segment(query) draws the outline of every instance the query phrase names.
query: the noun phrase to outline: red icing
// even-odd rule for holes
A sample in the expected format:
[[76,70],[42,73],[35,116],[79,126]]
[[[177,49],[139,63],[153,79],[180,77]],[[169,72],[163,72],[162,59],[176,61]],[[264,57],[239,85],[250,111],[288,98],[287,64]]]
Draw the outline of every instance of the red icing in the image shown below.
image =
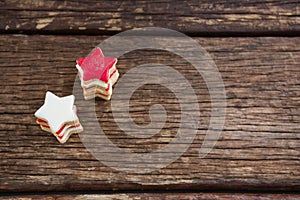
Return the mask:
[[108,97],[109,95],[101,93],[102,92],[96,92],[96,94],[99,94],[103,96]]
[[108,91],[110,87],[110,84],[108,84],[108,87],[104,90]]
[[63,135],[61,136],[56,136],[60,139],[61,139],[65,136]]
[[[73,128],[81,126],[79,125],[81,124],[77,124],[72,126],[68,127],[70,128]],[[58,138],[61,139],[65,136],[64,135],[60,136],[58,135],[60,134],[56,133]]]
[[109,74],[109,69],[113,67],[117,60],[116,58],[110,58],[104,57],[103,53],[99,47],[97,47],[88,57],[84,58],[79,58],[76,63],[80,66],[83,71],[83,80],[86,81],[93,79],[98,79],[107,83],[110,77]]
[[80,58],[77,60],[77,64],[80,66],[81,66],[85,58]]
[[[63,124],[65,125],[61,127],[56,133],[57,135],[61,133],[64,128],[65,128],[66,124]],[[68,127],[69,128],[79,127],[80,125],[81,124],[78,124]]]
[[110,78],[117,72],[117,69],[116,69],[111,73]]
[[40,126],[47,128],[51,128],[47,125],[42,125]]
[[37,118],[36,122],[39,123],[49,123],[47,121]]
[[60,134],[65,127],[66,125],[65,123],[56,133],[56,134]]

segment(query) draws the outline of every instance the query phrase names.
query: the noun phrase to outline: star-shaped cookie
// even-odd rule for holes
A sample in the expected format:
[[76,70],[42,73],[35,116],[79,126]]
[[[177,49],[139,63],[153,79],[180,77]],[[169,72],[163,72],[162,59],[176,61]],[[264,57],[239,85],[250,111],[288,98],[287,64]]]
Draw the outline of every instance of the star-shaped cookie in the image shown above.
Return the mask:
[[117,58],[109,58],[104,56],[100,48],[98,47],[93,50],[91,54],[84,58],[80,58],[77,60],[76,69],[77,67],[79,77],[81,81],[81,86],[83,89],[83,95],[86,100],[91,99],[97,97],[107,100],[111,99],[112,91],[112,86],[117,82],[119,75],[117,68],[116,69]]
[[50,127],[50,128],[53,132],[57,132],[64,124],[75,121],[79,121],[73,109],[74,102],[75,98],[74,95],[72,95],[64,97],[59,97],[52,93],[48,91],[46,94],[44,105],[35,112],[35,116],[40,119],[47,121]]

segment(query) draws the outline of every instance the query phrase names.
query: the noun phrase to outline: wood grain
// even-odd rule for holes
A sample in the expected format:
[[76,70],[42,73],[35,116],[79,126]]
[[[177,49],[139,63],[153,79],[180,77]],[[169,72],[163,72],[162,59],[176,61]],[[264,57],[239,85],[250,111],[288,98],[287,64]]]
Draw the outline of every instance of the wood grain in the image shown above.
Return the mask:
[[[197,136],[187,151],[173,163],[162,169],[149,173],[137,174],[118,171],[106,166],[93,157],[84,147],[78,135],[73,135],[65,145],[60,145],[52,135],[42,131],[35,123],[34,112],[43,104],[45,92],[49,90],[59,95],[71,95],[76,74],[75,59],[87,55],[90,50],[105,38],[96,36],[55,36],[1,35],[0,40],[0,82],[1,86],[0,105],[0,192],[102,190],[164,190],[169,189],[194,190],[269,190],[300,191],[300,148],[299,144],[300,118],[300,38],[267,38],[195,38],[211,55],[222,74],[227,96],[227,115],[224,129],[214,149],[203,160],[197,156],[207,129],[211,110],[209,94],[204,82],[189,63],[180,57],[168,52],[151,50],[137,51],[126,54],[119,59],[118,67],[122,75],[132,68],[141,64],[155,62],[167,64],[177,70],[187,78],[193,87],[198,97],[201,114],[200,125]],[[150,139],[138,139],[127,135],[120,130],[112,118],[110,102],[98,100],[96,104],[98,118],[101,126],[108,138],[121,148],[125,148],[131,151],[143,153],[152,151],[166,145],[176,134],[180,110],[177,100],[172,93],[166,88],[155,85],[144,85],[132,95],[130,111],[132,118],[138,123],[144,125],[149,121],[148,107],[159,102],[166,108],[169,115],[164,130]],[[95,126],[83,118],[89,108],[81,106],[79,100],[78,105],[80,118],[89,126]]]
[[65,1],[51,0],[41,0],[33,1],[29,0],[19,1],[2,0],[0,3],[0,31],[6,33],[40,33],[79,34],[101,34],[113,33],[139,27],[156,26],[174,29],[189,34],[210,36],[224,34],[230,36],[240,34],[246,35],[279,34],[283,36],[288,35],[299,35],[300,28],[299,9],[299,2],[295,0],[282,1],[278,0],[249,1],[245,0],[238,1],[231,1],[217,0],[211,1],[203,0],[199,1],[195,0],[189,1],[173,0],[143,1],[79,1],[69,0]]
[[99,199],[108,200],[137,200],[135,199],[144,200],[149,200],[147,199],[156,200],[166,200],[177,199],[188,200],[192,199],[205,200],[225,200],[229,199],[238,200],[242,200],[246,199],[251,200],[296,200],[300,198],[300,195],[292,194],[240,194],[210,193],[212,194],[204,193],[179,193],[175,194],[171,193],[130,193],[128,194],[124,193],[119,194],[100,194],[92,195],[94,194],[84,195],[46,195],[18,196],[2,197],[3,200],[35,200],[39,199],[52,200],[95,200]]

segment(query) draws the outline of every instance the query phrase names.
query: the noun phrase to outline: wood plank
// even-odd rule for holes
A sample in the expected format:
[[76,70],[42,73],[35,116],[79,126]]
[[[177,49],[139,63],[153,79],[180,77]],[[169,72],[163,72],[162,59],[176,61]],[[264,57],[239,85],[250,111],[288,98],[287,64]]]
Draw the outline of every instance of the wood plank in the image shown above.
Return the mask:
[[166,200],[177,199],[188,200],[192,199],[205,200],[225,200],[229,199],[238,200],[242,200],[247,199],[252,200],[296,200],[300,198],[300,195],[294,194],[238,194],[232,193],[234,194],[218,193],[123,193],[119,194],[104,194],[72,195],[42,195],[20,196],[5,196],[1,198],[4,200],[25,200],[23,199],[30,200],[42,199],[51,200],[84,200],[88,199],[89,200],[99,199],[130,200],[137,200],[135,199],[144,200],[150,199],[153,200]]
[[229,35],[242,34],[247,35],[252,34],[264,34],[299,35],[300,28],[299,9],[299,2],[295,0],[282,1],[278,0],[249,1],[245,0],[237,1],[232,1],[216,0],[212,1],[202,0],[182,1],[178,0],[138,1],[79,1],[69,0],[65,1],[51,0],[41,0],[33,1],[29,0],[19,1],[4,0],[0,2],[0,31],[8,33],[10,32],[41,33],[58,33],[65,34],[69,33],[84,34],[94,34],[113,33],[139,27],[156,26],[168,28],[191,34],[206,35],[210,36],[213,35],[224,34]]
[[[193,143],[185,153],[173,163],[160,170],[142,174],[128,173],[115,170],[98,161],[86,150],[77,134],[72,136],[69,142],[64,145],[59,144],[53,136],[42,131],[35,123],[34,112],[43,104],[45,92],[49,90],[59,95],[71,95],[77,71],[74,66],[75,59],[84,55],[105,38],[96,36],[53,36],[1,35],[0,40],[0,83],[2,87],[0,95],[0,158],[0,192],[41,191],[108,190],[171,189],[220,190],[273,190],[300,191],[300,150],[299,141],[300,103],[299,99],[300,93],[300,38],[267,38],[195,38],[212,56],[222,75],[227,95],[227,112],[224,130],[215,147],[203,160],[197,156],[207,129],[211,110],[209,94],[204,82],[189,63],[180,57],[168,52],[147,50],[128,53],[120,58],[118,67],[122,75],[132,68],[141,64],[156,62],[169,65],[189,79],[198,97],[201,114],[199,131]],[[169,113],[165,131],[149,139],[137,139],[123,133],[117,126],[111,113],[110,101],[96,101],[97,115],[102,128],[109,139],[120,147],[136,152],[145,153],[161,147],[170,141],[176,133],[180,111],[177,100],[168,89],[151,85],[147,85],[134,92],[131,103],[131,116],[137,123],[144,124],[149,120],[148,109],[154,103],[161,103]],[[89,121],[84,118],[86,108],[78,105],[81,121]],[[85,127],[95,125],[87,123]]]

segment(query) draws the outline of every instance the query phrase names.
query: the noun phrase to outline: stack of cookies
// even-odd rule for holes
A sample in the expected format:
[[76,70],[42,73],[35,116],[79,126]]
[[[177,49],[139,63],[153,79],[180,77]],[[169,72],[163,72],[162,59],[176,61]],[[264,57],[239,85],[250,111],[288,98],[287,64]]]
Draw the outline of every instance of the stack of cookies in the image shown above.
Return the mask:
[[117,58],[112,58],[104,57],[104,56],[99,46],[92,51],[90,55],[84,58],[78,58],[76,67],[78,70],[78,74],[81,81],[81,86],[83,89],[83,94],[85,99],[91,99],[97,97],[107,100],[111,99],[112,91],[112,86],[116,83],[119,75],[117,68],[116,69]]
[[37,122],[43,130],[52,133],[57,139],[61,143],[65,143],[72,134],[81,132],[83,129],[76,114],[76,107],[74,104],[75,97],[72,95],[64,97],[59,97],[50,92],[47,92],[45,100],[44,105],[35,112],[35,116],[37,117],[36,123]]

